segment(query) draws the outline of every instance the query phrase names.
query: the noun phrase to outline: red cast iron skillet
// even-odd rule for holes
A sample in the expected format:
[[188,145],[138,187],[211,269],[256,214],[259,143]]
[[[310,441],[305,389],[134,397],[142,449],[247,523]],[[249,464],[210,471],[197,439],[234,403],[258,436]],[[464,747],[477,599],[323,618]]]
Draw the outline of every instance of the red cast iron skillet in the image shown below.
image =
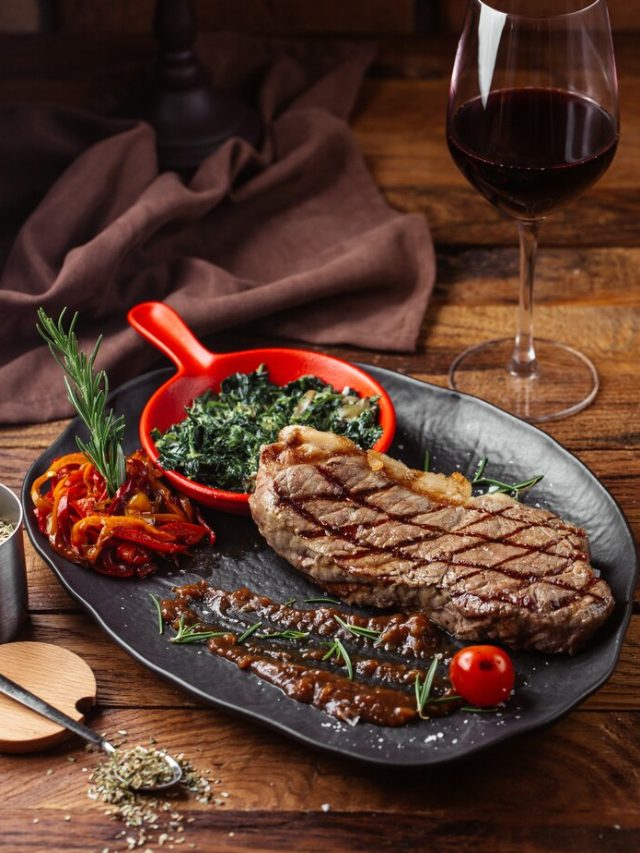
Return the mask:
[[[394,408],[389,396],[382,386],[363,370],[343,360],[321,353],[294,348],[264,348],[220,354],[211,352],[200,343],[174,310],[161,302],[145,302],[135,306],[128,312],[128,321],[138,332],[173,361],[178,369],[176,374],[156,391],[146,404],[140,418],[139,433],[143,448],[153,461],[157,461],[159,454],[150,433],[155,427],[162,432],[185,418],[185,409],[195,397],[210,389],[217,392],[223,379],[236,372],[251,372],[265,363],[271,380],[280,385],[309,374],[314,375],[341,391],[347,385],[363,396],[379,395],[380,423],[384,432],[374,446],[374,450],[385,451],[389,447],[394,436],[396,421]],[[248,494],[228,491],[196,482],[174,471],[166,471],[165,476],[176,488],[202,504],[232,513],[248,513]]]

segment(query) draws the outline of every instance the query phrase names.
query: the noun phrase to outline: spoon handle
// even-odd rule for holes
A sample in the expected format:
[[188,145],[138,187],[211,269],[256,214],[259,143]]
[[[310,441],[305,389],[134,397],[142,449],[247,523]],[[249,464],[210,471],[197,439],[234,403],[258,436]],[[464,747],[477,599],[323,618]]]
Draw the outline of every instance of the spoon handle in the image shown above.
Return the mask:
[[82,738],[99,747],[108,753],[112,753],[115,748],[102,737],[88,727],[78,722],[42,699],[6,677],[0,674],[0,692],[12,699],[24,705],[55,723],[74,732]]
[[205,348],[178,314],[169,306],[160,302],[146,302],[135,305],[128,313],[127,318],[130,325],[140,334],[172,360],[182,374],[189,376],[199,376],[210,369],[217,356]]

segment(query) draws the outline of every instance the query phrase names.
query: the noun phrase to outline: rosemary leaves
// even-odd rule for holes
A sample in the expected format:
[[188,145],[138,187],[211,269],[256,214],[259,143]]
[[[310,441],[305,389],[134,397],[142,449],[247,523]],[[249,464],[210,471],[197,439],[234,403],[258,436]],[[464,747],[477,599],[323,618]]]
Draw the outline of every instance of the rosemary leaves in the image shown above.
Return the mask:
[[332,659],[338,662],[342,661],[342,662],[346,668],[349,680],[353,680],[354,671],[353,670],[353,665],[349,653],[339,638],[334,638],[333,642],[329,644],[329,648],[325,655],[322,658],[323,661]]
[[169,641],[176,644],[187,644],[201,642],[216,637],[224,636],[230,632],[222,631],[203,630],[199,625],[186,626],[185,623],[184,614],[181,614],[179,619],[178,630],[176,634]]
[[424,712],[425,708],[432,700],[431,692],[439,660],[438,656],[434,656],[430,666],[423,680],[420,679],[420,674],[416,675],[415,684],[416,708],[418,714],[421,719],[428,719]]
[[482,487],[488,487],[488,493],[506,493],[519,500],[520,495],[531,488],[543,479],[544,475],[536,475],[524,481],[515,483],[508,483],[492,478],[486,477],[484,474],[488,461],[487,457],[482,457],[471,481],[471,486]]
[[94,364],[103,336],[99,337],[90,356],[86,355],[79,350],[78,340],[74,330],[78,317],[77,311],[70,322],[68,330],[64,328],[65,308],[55,323],[41,307],[38,311],[37,330],[46,342],[53,357],[65,372],[65,382],[68,398],[89,431],[88,441],[75,437],[78,447],[104,477],[109,494],[113,496],[126,477],[125,458],[122,446],[125,427],[123,415],[116,416],[112,410],[106,411],[106,403],[109,391],[108,379],[104,370],[95,371]]

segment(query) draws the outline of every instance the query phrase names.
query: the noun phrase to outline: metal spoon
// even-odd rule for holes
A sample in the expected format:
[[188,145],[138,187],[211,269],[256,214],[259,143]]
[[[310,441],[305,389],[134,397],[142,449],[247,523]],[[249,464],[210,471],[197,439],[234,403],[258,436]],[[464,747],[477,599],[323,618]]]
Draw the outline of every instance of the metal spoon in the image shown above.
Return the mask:
[[[52,706],[42,699],[11,680],[0,674],[0,693],[1,693],[33,710],[57,724],[63,726],[104,751],[107,755],[112,755],[116,752],[116,748],[104,738],[86,726],[76,721],[58,709]],[[174,758],[165,754],[164,758],[173,773],[169,781],[150,786],[139,787],[134,790],[146,793],[157,793],[165,790],[177,784],[182,779],[182,769]],[[127,784],[126,780],[121,780]]]

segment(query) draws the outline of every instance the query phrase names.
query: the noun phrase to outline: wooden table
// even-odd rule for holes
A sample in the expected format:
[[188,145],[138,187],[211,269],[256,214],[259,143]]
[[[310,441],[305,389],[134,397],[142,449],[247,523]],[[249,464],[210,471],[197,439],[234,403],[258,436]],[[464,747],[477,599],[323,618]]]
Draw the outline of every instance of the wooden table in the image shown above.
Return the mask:
[[[127,730],[131,742],[150,736],[212,769],[229,795],[223,807],[187,806],[192,821],[182,850],[324,850],[562,851],[631,851],[640,849],[640,616],[634,614],[617,670],[607,685],[578,709],[554,725],[457,765],[421,772],[380,770],[316,753],[265,730],[203,706],[159,680],[110,642],[62,589],[28,545],[31,626],[24,637],[56,643],[80,653],[96,672],[100,704],[89,720],[100,731]],[[516,266],[515,227],[501,219],[463,180],[451,163],[444,141],[444,114],[453,47],[452,42],[389,42],[364,86],[353,128],[376,180],[390,203],[400,209],[426,213],[438,251],[438,285],[426,316],[417,354],[394,355],[335,348],[335,353],[404,371],[444,386],[450,360],[465,346],[513,328]],[[640,529],[640,394],[638,383],[640,348],[640,294],[637,283],[640,255],[640,53],[635,33],[617,39],[624,132],[617,159],[604,179],[575,205],[562,211],[544,227],[537,291],[537,328],[547,336],[578,346],[595,360],[603,383],[597,400],[587,411],[546,428],[593,470],[621,504],[637,536]],[[118,829],[86,795],[85,753],[76,741],[43,754],[0,758],[0,847],[12,851],[125,849],[112,841]],[[141,38],[102,44],[41,38],[4,38],[0,47],[6,71],[0,79],[0,98],[22,97],[80,104],[121,75],[150,43]],[[58,435],[63,422],[0,430],[0,479],[17,490],[29,463]]]

